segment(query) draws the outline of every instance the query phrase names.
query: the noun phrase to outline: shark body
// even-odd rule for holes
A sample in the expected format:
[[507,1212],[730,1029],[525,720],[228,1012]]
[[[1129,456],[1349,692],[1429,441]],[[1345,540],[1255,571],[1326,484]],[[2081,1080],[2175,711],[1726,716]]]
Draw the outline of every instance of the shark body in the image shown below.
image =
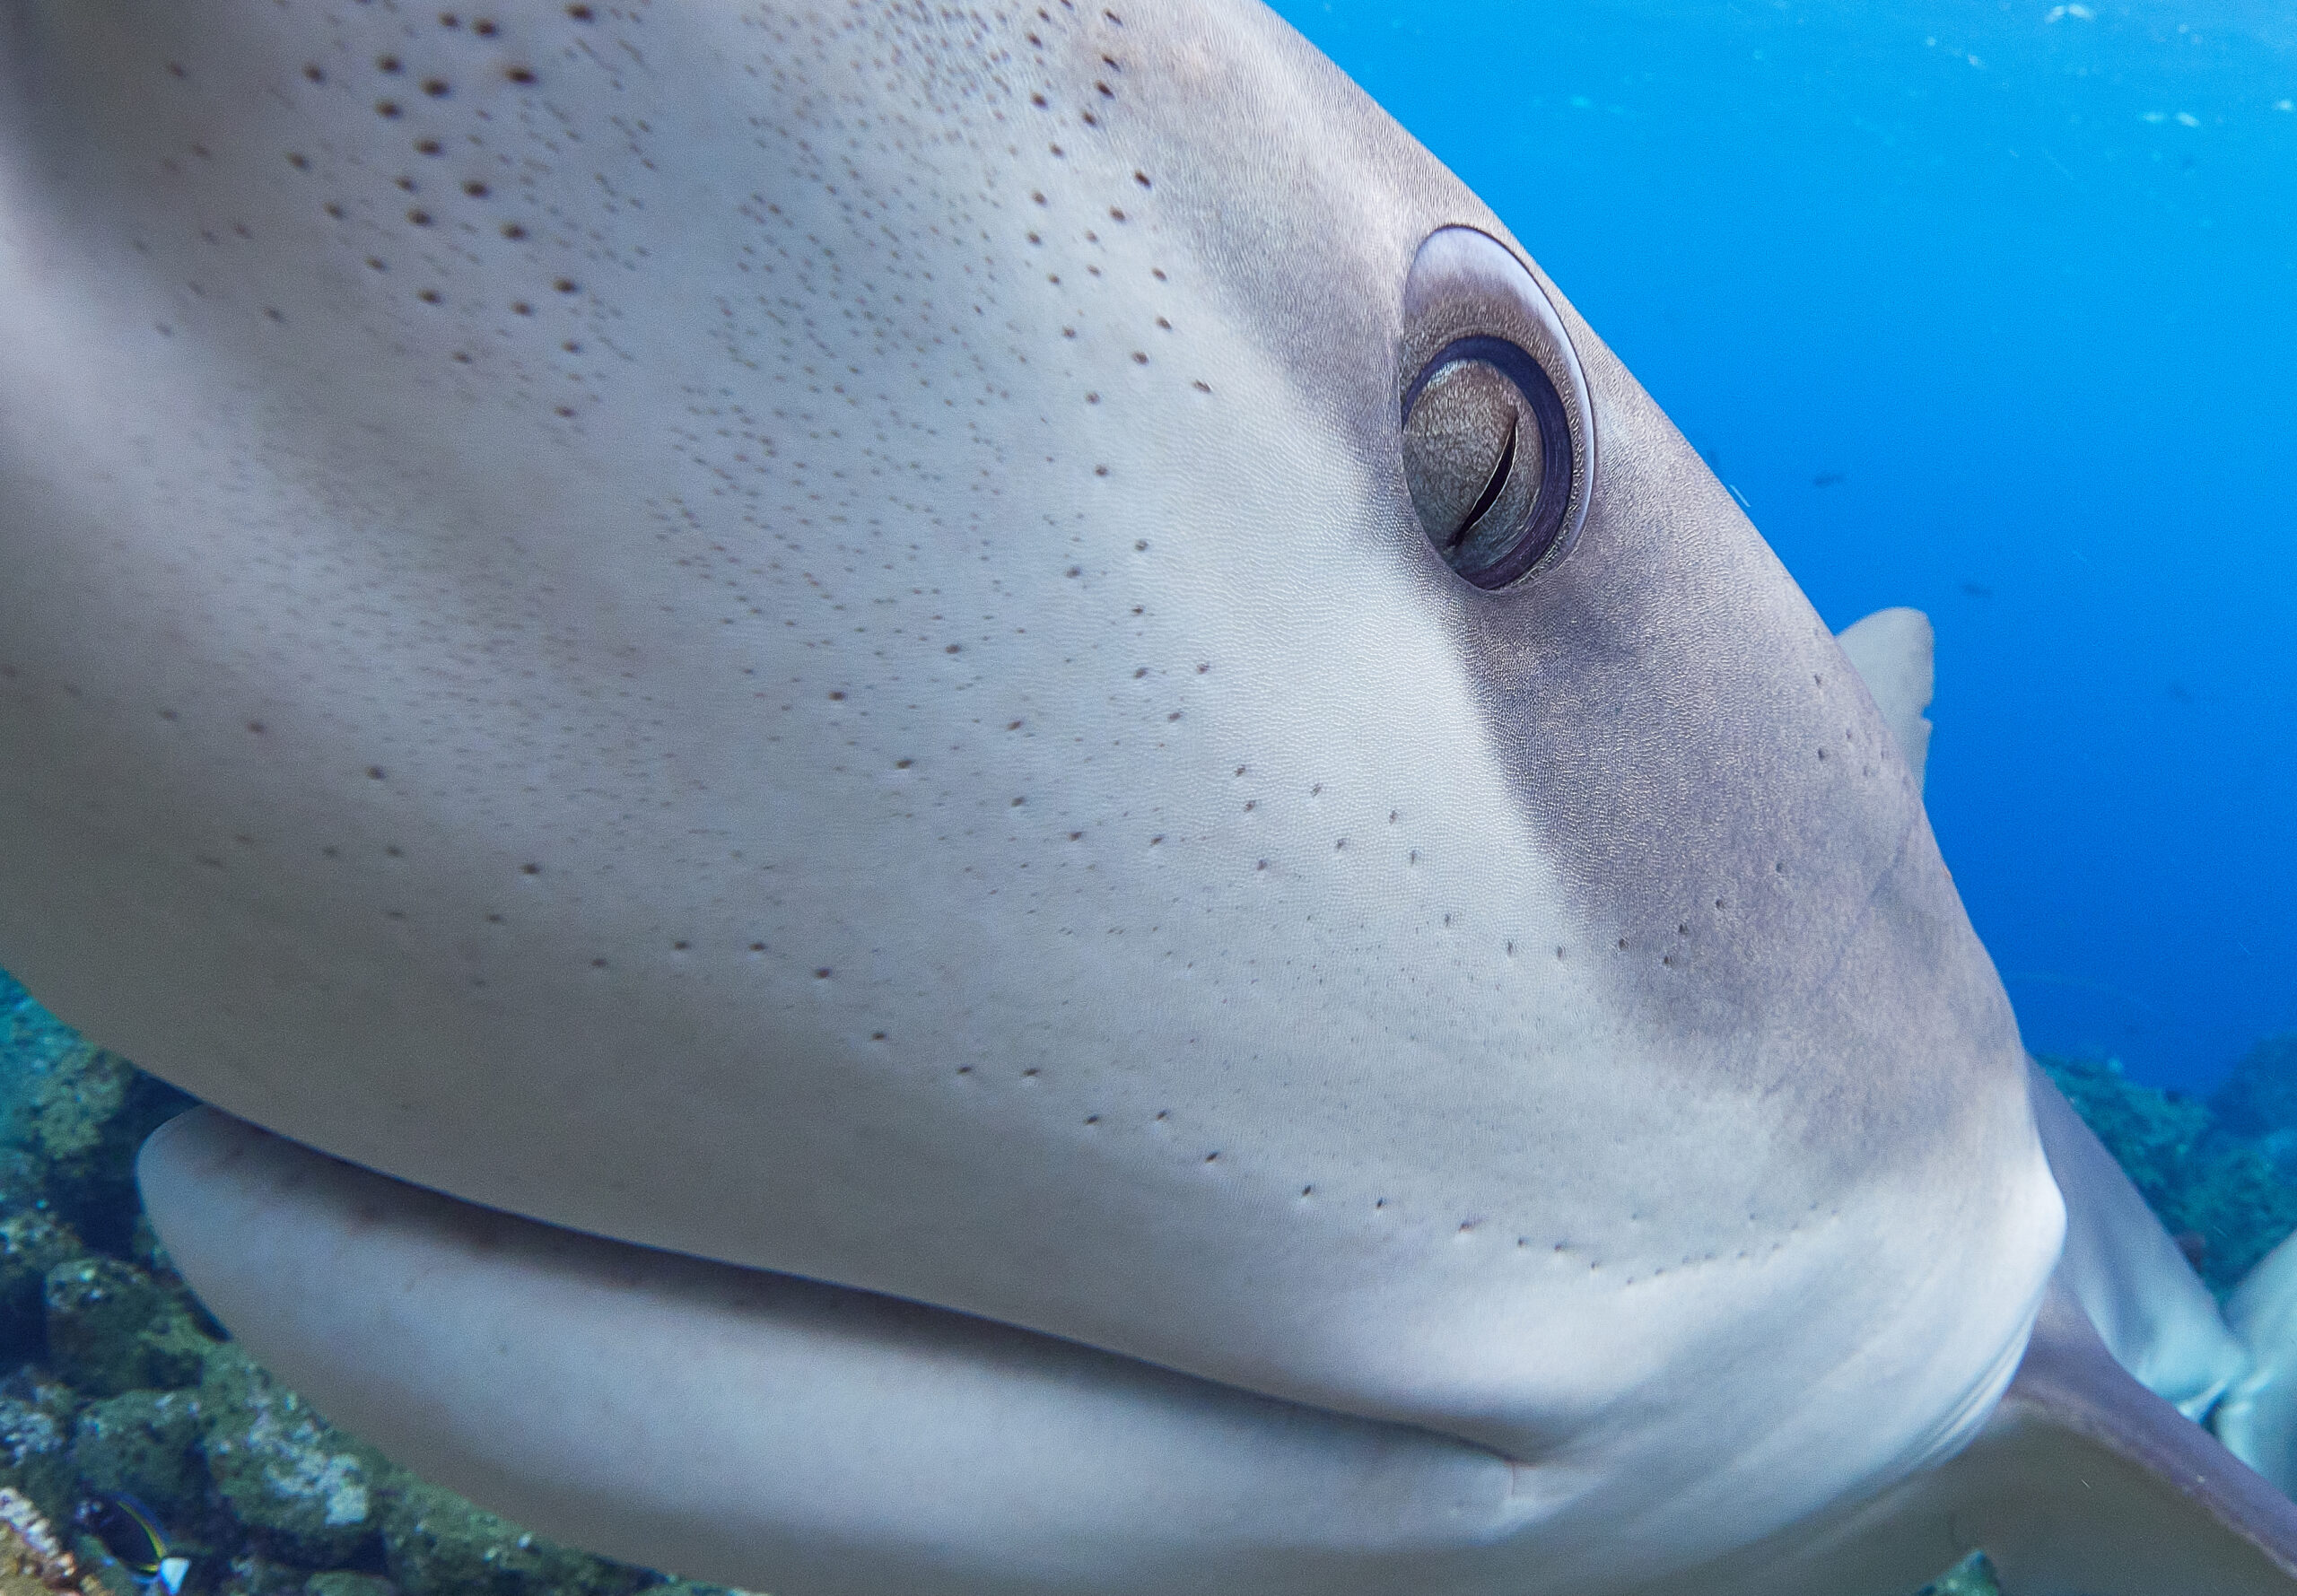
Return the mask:
[[[1252,4],[737,7],[16,4],[0,25],[0,957],[62,1015],[217,1106],[154,1140],[145,1185],[169,1246],[228,1324],[326,1407],[448,1481],[603,1550],[776,1589],[1136,1589],[1842,1592],[1917,1582],[1952,1554],[2005,1412],[2048,1457],[2064,1403],[2005,1401],[2039,1319],[2149,1435],[2179,1418],[2045,1309],[2066,1225],[2009,1007],[1955,895],[1891,718],[1723,488],[1490,212],[1275,17]],[[2148,1524],[2241,1590],[2293,1590],[2278,1508],[2138,1470],[2105,1547]],[[2031,1591],[2094,1570],[2038,1540]]]

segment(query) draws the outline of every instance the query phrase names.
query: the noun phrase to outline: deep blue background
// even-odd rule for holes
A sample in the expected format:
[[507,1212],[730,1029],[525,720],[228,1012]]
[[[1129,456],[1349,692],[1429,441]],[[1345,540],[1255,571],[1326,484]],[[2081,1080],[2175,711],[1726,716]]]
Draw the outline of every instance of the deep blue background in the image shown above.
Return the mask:
[[1835,628],[1889,603],[1926,608],[1940,633],[1928,803],[1949,861],[2038,1050],[2112,1053],[2153,1083],[2206,1087],[2262,1034],[2297,1028],[2297,5],[2048,4],[1830,4],[1462,0],[1280,0],[1279,9],[1489,202],[1751,508],[1754,519]]

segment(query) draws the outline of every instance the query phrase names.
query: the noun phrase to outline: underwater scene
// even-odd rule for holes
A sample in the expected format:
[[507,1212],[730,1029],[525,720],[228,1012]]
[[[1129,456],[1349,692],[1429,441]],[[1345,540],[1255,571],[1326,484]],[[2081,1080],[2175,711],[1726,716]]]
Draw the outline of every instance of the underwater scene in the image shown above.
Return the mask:
[[[1822,1277],[1734,1298],[1651,1365],[1677,1397],[1775,1379],[1740,1340],[1810,1332],[1812,1389],[1861,1335],[1938,1340],[1939,1435],[1989,1367],[1979,1330],[2042,1291],[2024,1057],[2128,1177],[2161,1235],[2059,1164],[2069,1203],[2128,1241],[2080,1307],[2231,1305],[2297,1217],[2297,9],[2278,1],[1275,0],[1273,9],[1465,184],[1349,208],[1412,168],[1239,6],[1141,0],[1183,42],[1161,56],[1127,5],[763,7],[747,123],[648,79],[675,6],[295,4],[264,96],[210,88],[251,58],[133,4],[0,0],[0,931],[77,982],[57,1009],[183,1018],[190,1080],[270,1144],[337,1151],[539,1232],[790,1279],[945,1334],[961,1318],[1087,1391],[1117,1363],[1172,1408],[1245,1398],[1508,1457],[1479,1367],[1414,1409],[1371,1347],[1294,1366],[1253,1341],[1262,1221],[1356,1206],[1282,1260],[1309,1284],[1262,1305],[1308,1350],[1354,1295],[1355,1225],[1417,1226],[1429,1298],[1379,1296],[1383,1331],[1491,1322],[1449,1261],[1508,1231],[1488,1266],[1655,1283],[1719,1271],[1712,1211],[1645,1245],[1647,1196],[1781,1190],[1773,1254],[1853,1212],[1878,1276],[1838,1295]],[[0,1596],[746,1596],[540,1535],[396,1462],[251,1356],[186,1281],[137,1194],[137,1149],[198,1100],[56,1017],[30,964],[0,973]],[[1618,1435],[1739,1595],[1732,1502],[1833,1509],[1914,1466],[1837,1416],[1739,1448],[1751,1398],[1672,1432],[1722,1483],[1707,1496]],[[1590,1332],[1585,1391],[1537,1389],[1603,1442],[1645,1321],[1625,1312]],[[2211,1478],[2175,1534],[2231,1523],[2297,1590],[2297,1531]],[[1060,1523],[1007,1566],[1010,1589],[1092,1589],[1079,1534]],[[852,1538],[883,1568],[945,1571],[899,1504]],[[1560,1214],[1486,1220],[1525,1190],[1507,1134],[1535,1141]],[[2017,1596],[1979,1550],[1908,1596]],[[952,1584],[997,1590],[997,1534],[952,1532]],[[845,1523],[775,1501],[755,1518],[823,1557]],[[1867,653],[1829,639],[1903,605],[1928,617]],[[1842,1411],[1930,1370],[1894,1341]],[[2261,1342],[2252,1384],[2297,1416],[2290,1361]],[[1569,304],[1464,222],[1483,203]],[[1393,279],[1358,307],[1354,225]],[[212,1147],[174,1175],[224,1211]],[[2257,1314],[2297,1318],[2296,1251]],[[1445,607],[1456,575],[1521,624]],[[648,1532],[723,1547],[674,1503]],[[2153,1369],[2150,1419],[2200,1385]],[[1616,1178],[1627,1221],[1568,1207]],[[1602,493],[1644,491],[1652,534]],[[1623,1084],[1580,1082],[1580,1044]]]

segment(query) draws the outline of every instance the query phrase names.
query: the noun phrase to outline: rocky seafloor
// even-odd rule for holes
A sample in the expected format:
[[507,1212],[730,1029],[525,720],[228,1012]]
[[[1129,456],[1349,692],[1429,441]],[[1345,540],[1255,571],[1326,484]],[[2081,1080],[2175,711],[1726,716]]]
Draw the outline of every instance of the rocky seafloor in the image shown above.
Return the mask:
[[[190,1100],[63,1026],[0,973],[0,1592],[141,1596],[153,1590],[148,1548],[116,1504],[137,1504],[187,1562],[185,1596],[717,1596],[721,1590],[595,1557],[537,1537],[401,1469],[326,1420],[246,1356],[177,1278],[139,1209],[130,1171],[140,1140]],[[2042,1060],[2221,1295],[2297,1224],[2297,1035],[2262,1043],[2205,1103],[2130,1083],[2112,1060]],[[1922,1596],[1998,1596],[1980,1556],[1927,1586]]]

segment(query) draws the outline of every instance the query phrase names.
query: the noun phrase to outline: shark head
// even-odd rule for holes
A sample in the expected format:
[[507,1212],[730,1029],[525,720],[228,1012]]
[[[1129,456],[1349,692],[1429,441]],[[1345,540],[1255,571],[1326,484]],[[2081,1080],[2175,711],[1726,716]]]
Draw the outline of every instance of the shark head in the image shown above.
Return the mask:
[[1271,13],[1224,0],[1055,0],[988,12],[852,6],[27,4],[8,13],[0,157],[0,958],[67,1019],[240,1119],[401,1182],[595,1236],[953,1310],[1318,1412],[1432,1433],[1507,1460],[1511,1499],[1484,1538],[1537,1549],[1538,1589],[1627,1589],[1901,1477],[1966,1439],[2010,1377],[2057,1252],[2062,1215],[2035,1137],[2014,1023],[1927,827],[1917,784],[1860,677],[1729,494],[1493,214]]

